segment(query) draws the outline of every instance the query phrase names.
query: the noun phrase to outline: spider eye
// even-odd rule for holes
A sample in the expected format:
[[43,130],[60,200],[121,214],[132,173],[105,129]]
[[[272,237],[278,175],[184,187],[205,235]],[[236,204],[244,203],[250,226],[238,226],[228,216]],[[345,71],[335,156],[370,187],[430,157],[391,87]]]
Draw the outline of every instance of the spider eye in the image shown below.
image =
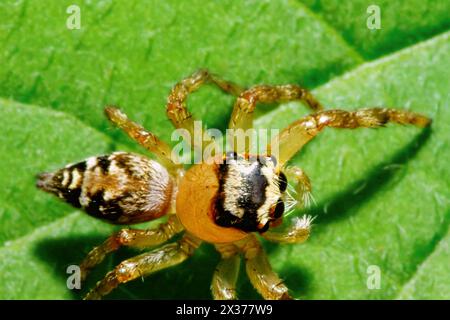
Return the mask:
[[268,221],[262,228],[258,230],[259,233],[263,233],[267,231],[269,228],[270,224]]
[[279,177],[279,188],[281,192],[282,192],[286,191],[287,187],[287,180],[286,175],[282,172],[280,172]]
[[284,203],[280,198],[277,203],[273,212],[273,218],[277,219],[281,217],[283,215],[285,208]]

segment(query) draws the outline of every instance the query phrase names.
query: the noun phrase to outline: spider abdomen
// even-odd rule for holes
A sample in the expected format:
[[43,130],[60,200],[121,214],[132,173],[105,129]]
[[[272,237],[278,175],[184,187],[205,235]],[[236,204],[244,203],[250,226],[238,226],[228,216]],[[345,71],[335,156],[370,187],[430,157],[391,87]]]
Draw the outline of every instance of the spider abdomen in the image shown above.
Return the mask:
[[129,224],[152,220],[165,214],[170,206],[173,184],[167,170],[157,162],[136,154],[121,152],[116,152],[110,155],[89,158],[76,164],[72,164],[54,172],[41,174],[37,183],[38,187],[59,197],[75,207],[84,209],[90,215],[117,224]]

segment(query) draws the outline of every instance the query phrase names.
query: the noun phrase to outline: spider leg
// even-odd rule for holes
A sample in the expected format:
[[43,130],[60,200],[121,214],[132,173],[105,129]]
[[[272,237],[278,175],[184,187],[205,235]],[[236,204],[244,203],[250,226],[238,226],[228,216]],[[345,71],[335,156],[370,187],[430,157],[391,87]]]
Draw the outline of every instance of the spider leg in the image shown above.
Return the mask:
[[213,84],[220,88],[224,92],[237,96],[244,90],[232,82],[226,81],[212,74],[207,70],[202,69],[198,71],[189,77],[181,81],[174,86],[169,94],[166,108],[166,112],[168,117],[177,129],[184,129],[188,132],[184,133],[190,136],[185,136],[185,140],[190,142],[191,145],[195,147],[194,140],[195,133],[194,120],[191,113],[188,111],[186,102],[188,95],[196,91],[204,84]]
[[[299,100],[305,102],[314,112],[323,109],[322,106],[310,92],[303,88],[296,85],[279,85],[275,86],[259,85],[251,88],[241,93],[236,100],[230,120],[229,125],[229,129],[231,129],[231,136],[226,137],[231,144],[231,149],[238,153],[248,153],[252,145],[251,138],[246,131],[253,127],[253,113],[258,102],[265,103],[279,103],[288,101]],[[250,142],[245,141],[246,137],[250,138]]]
[[132,121],[120,110],[114,107],[105,107],[105,113],[110,121],[129,135],[132,139],[136,141],[147,150],[155,154],[165,167],[173,172],[182,167],[176,164],[171,158],[171,149],[168,144],[160,140],[157,136],[143,128],[142,126]]
[[309,178],[303,170],[297,167],[293,166],[291,167],[287,167],[284,172],[290,178],[294,179],[296,195],[297,200],[299,201],[300,207],[308,207],[312,199],[312,186]]
[[259,242],[254,235],[248,237],[242,248],[245,257],[247,274],[252,284],[258,292],[262,295],[264,299],[271,300],[281,300],[292,299],[288,292],[288,288],[273,270],[263,249]]
[[226,245],[216,245],[216,249],[220,252],[222,258],[215,270],[211,286],[212,295],[215,300],[236,300],[236,284],[239,272],[240,264],[240,257],[238,254],[237,248],[233,245],[224,244]]
[[263,237],[268,240],[273,242],[284,243],[301,243],[307,240],[310,234],[311,230],[311,223],[313,219],[309,216],[304,216],[301,218],[294,218],[291,226],[290,226],[284,230],[278,230],[278,228],[268,230],[268,231],[262,234]]
[[150,252],[147,252],[132,258],[126,260],[122,262],[113,270],[108,273],[84,298],[90,300],[100,299],[104,296],[108,294],[120,284],[128,282],[139,277],[143,277],[160,270],[173,266],[182,262],[192,255],[196,248],[200,245],[201,241],[191,235],[186,234],[180,241],[163,246]]
[[391,122],[402,124],[411,124],[420,127],[425,127],[432,123],[430,119],[420,114],[401,110],[382,108],[371,108],[354,111],[334,110],[327,110],[318,112],[304,117],[294,122],[280,132],[278,136],[273,139],[268,147],[269,151],[277,150],[279,155],[278,160],[279,165],[282,166],[299,151],[303,146],[317,135],[320,131],[326,127],[341,128],[347,128],[352,129],[361,127],[374,128],[384,126],[386,123]]
[[183,230],[183,228],[176,215],[171,215],[166,223],[160,224],[157,228],[144,230],[140,229],[123,229],[115,233],[111,236],[102,244],[92,249],[80,265],[82,282],[86,279],[87,275],[91,269],[103,261],[107,254],[117,250],[121,247],[124,246],[143,249],[161,244],[165,242]]
[[259,85],[242,92],[238,97],[235,103],[229,125],[229,129],[241,129],[246,130],[253,127],[253,114],[257,103],[278,103],[296,100],[302,101],[315,112],[323,109],[323,108],[319,101],[307,90],[297,85],[279,85],[273,86],[263,85]]

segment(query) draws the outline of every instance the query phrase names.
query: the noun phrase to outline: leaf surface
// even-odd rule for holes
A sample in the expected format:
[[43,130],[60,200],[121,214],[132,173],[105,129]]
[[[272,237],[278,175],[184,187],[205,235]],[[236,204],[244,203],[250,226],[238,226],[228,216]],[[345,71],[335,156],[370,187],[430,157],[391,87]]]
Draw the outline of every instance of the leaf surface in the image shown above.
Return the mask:
[[[81,293],[66,288],[66,266],[79,263],[91,247],[101,242],[114,228],[87,216],[34,187],[36,173],[56,169],[68,163],[115,150],[136,150],[145,153],[105,120],[102,109],[105,104],[119,104],[130,116],[168,141],[172,130],[164,114],[165,97],[174,83],[200,67],[207,67],[227,78],[246,85],[258,83],[301,83],[311,88],[327,108],[354,109],[375,106],[400,107],[424,113],[434,119],[431,130],[390,125],[383,129],[325,130],[292,160],[292,164],[302,167],[312,179],[316,206],[292,213],[291,217],[307,213],[317,216],[311,239],[300,245],[276,245],[264,242],[274,268],[286,281],[295,297],[311,299],[449,299],[449,252],[450,190],[447,163],[449,156],[449,101],[450,35],[442,18],[442,4],[431,6],[423,21],[413,18],[393,38],[385,34],[395,32],[388,14],[384,16],[383,32],[363,42],[365,22],[352,18],[352,13],[360,12],[366,3],[360,1],[335,9],[341,14],[333,24],[328,16],[334,6],[320,6],[310,1],[305,4],[295,1],[205,2],[109,1],[81,2],[82,30],[68,30],[65,25],[68,1],[1,1],[0,6],[0,82],[0,154],[0,299],[55,299],[78,298],[113,266],[137,252],[126,249],[113,255],[95,271]],[[122,286],[112,294],[110,298],[187,298],[210,298],[209,284],[219,256],[210,245],[203,245],[194,257],[179,266]],[[195,114],[211,127],[225,128],[233,99],[207,87],[188,100]],[[256,124],[260,128],[281,128],[309,112],[300,103],[290,103],[279,106],[261,106]],[[237,290],[241,298],[259,298],[242,272]],[[381,289],[368,289],[368,266],[377,266],[381,273]],[[396,6],[382,2],[382,11],[388,11]],[[413,10],[413,2],[409,10],[405,4],[397,8],[402,12]],[[417,38],[408,37],[416,31]]]

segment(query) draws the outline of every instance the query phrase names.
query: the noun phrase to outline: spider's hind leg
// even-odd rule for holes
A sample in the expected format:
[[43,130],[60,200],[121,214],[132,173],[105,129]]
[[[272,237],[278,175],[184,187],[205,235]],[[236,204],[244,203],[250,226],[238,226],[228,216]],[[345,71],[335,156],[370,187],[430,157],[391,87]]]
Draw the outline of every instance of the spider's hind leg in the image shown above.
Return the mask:
[[200,245],[201,241],[187,233],[181,240],[175,243],[168,244],[154,250],[123,261],[113,270],[108,273],[84,298],[90,300],[100,299],[104,296],[108,294],[120,284],[128,282],[137,278],[146,276],[157,271],[173,266],[182,262],[192,255],[196,248]]
[[176,164],[175,163],[172,158],[171,149],[168,144],[159,139],[156,135],[148,131],[140,125],[132,121],[121,111],[114,107],[110,106],[105,108],[105,114],[111,122],[124,131],[129,136],[150,152],[154,153],[169,171],[173,172],[182,167]]
[[107,254],[117,250],[121,247],[125,246],[142,249],[155,246],[164,243],[176,234],[181,232],[183,228],[177,217],[175,215],[171,215],[166,223],[160,224],[157,228],[144,230],[136,229],[123,229],[110,236],[105,242],[91,250],[80,265],[81,273],[81,280],[84,281],[91,269],[103,261]]

